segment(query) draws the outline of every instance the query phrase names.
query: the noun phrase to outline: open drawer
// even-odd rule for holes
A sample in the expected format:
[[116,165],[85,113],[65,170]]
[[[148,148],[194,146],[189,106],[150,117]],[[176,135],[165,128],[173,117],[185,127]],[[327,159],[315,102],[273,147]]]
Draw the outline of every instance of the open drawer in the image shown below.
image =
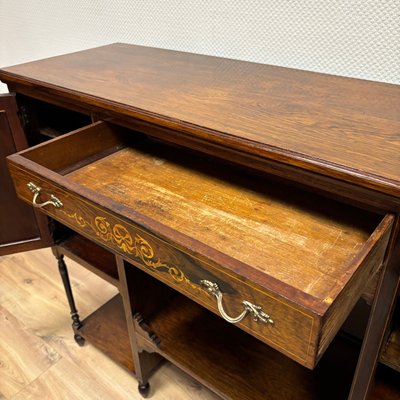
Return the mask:
[[305,366],[313,369],[383,260],[393,220],[392,215],[380,216],[303,191],[178,147],[154,141],[136,132],[100,122],[9,157],[9,166],[19,197],[83,235],[118,253],[138,267]]

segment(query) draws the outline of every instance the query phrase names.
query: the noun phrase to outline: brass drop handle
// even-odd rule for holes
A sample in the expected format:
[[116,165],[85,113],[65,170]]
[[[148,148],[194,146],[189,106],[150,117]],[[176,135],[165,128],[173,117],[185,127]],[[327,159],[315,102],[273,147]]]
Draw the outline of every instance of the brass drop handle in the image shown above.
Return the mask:
[[269,315],[264,312],[261,307],[253,304],[245,300],[241,302],[243,303],[244,309],[242,313],[236,317],[231,317],[225,312],[222,301],[223,299],[223,294],[220,290],[218,284],[207,280],[201,280],[200,284],[206,288],[208,292],[215,296],[217,299],[217,303],[218,309],[222,317],[228,322],[234,324],[240,322],[248,313],[251,314],[254,321],[258,321],[267,324],[274,324],[274,322]]
[[41,208],[46,206],[47,205],[52,205],[57,208],[59,208],[63,207],[63,203],[55,196],[52,193],[50,196],[50,200],[46,201],[42,203],[38,203],[37,200],[41,193],[41,188],[37,186],[34,183],[30,182],[27,185],[28,189],[34,194],[32,202],[33,206],[37,208]]

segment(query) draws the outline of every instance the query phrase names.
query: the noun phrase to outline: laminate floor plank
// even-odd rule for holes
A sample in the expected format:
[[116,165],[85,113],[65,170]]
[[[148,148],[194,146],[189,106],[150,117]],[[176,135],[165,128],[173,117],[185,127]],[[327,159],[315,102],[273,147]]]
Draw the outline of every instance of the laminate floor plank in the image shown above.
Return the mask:
[[[68,305],[59,275],[56,261],[48,248],[9,256],[0,257],[0,310],[4,309],[15,328],[15,334],[1,321],[0,330],[0,400],[142,400],[137,391],[137,381],[129,372],[115,363],[89,343],[80,348],[73,339]],[[151,379],[152,400],[217,400],[218,397],[170,364],[165,363]],[[115,295],[116,288],[69,259],[66,259],[75,298],[80,315],[84,318]],[[17,372],[5,372],[3,363],[6,358],[23,364]],[[26,346],[21,346],[22,338],[29,344],[29,356],[25,356]],[[47,353],[55,356],[50,357],[46,362]],[[27,373],[23,368],[30,369]]]
[[[126,390],[119,383],[113,384],[103,380],[103,374],[96,370],[85,370],[73,361],[67,358],[63,358],[59,363],[52,368],[48,370],[18,393],[12,400],[78,400],[88,400],[99,399],[106,400],[125,399],[132,398],[131,393],[133,388],[131,387]],[[115,379],[120,379],[119,372],[112,377]]]
[[8,311],[0,305],[0,397],[7,399],[12,397],[48,370],[61,359],[60,354],[44,341],[38,337]]
[[[4,305],[13,313],[19,316],[26,326],[35,331],[37,335],[42,336],[55,335],[60,326],[70,325],[69,309],[66,297],[58,271],[57,262],[49,250],[38,250],[14,255],[3,261],[0,260],[1,275],[0,284],[0,303]],[[94,275],[71,260],[66,260],[70,273],[71,283],[79,312],[82,318],[88,315],[115,295],[116,290],[112,285],[104,284]]]

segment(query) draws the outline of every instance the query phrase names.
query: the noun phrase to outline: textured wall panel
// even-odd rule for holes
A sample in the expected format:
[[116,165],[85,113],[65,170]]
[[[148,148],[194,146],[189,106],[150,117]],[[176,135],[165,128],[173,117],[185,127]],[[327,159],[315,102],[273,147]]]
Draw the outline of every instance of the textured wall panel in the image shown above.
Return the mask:
[[400,83],[400,0],[187,0],[136,0],[85,0],[39,0],[0,0],[0,65],[4,66],[118,41],[226,57],[387,82]]

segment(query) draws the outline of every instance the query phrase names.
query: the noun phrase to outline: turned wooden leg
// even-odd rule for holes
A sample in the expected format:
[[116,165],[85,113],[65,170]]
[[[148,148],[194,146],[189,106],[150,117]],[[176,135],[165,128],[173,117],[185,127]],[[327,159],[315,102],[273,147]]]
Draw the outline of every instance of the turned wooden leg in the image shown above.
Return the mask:
[[74,333],[74,338],[78,345],[83,346],[85,341],[83,337],[77,332],[82,325],[78,312],[76,308],[71,286],[68,272],[67,267],[64,260],[64,255],[54,251],[56,257],[58,261],[58,265],[59,271],[63,284],[69,305],[70,309],[70,313],[72,321],[72,326]]

